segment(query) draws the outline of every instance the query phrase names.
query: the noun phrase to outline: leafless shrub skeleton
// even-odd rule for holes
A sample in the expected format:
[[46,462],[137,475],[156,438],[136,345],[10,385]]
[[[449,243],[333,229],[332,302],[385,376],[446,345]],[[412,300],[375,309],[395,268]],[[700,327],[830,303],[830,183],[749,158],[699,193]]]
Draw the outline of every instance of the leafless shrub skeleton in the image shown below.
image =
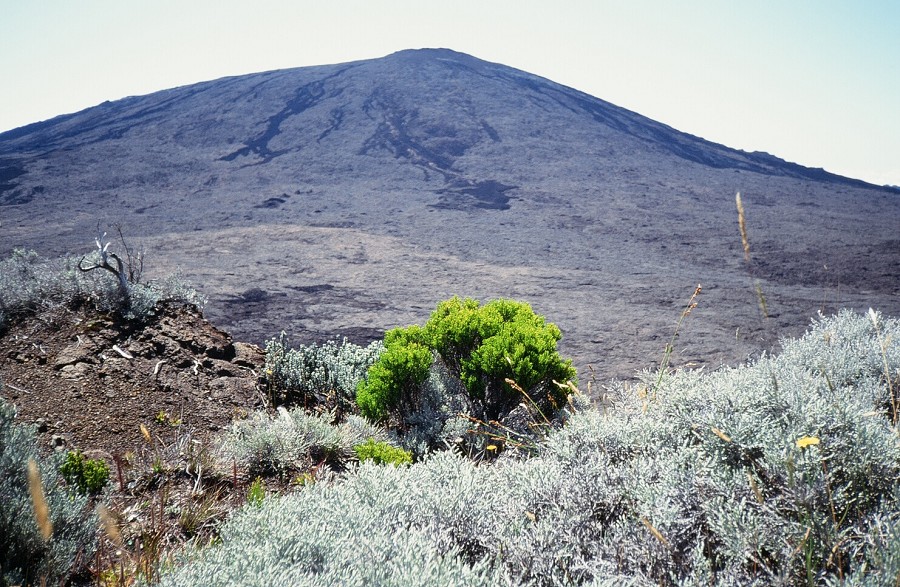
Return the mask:
[[118,281],[118,292],[123,301],[127,302],[130,298],[132,284],[139,283],[143,267],[143,252],[132,253],[125,241],[120,227],[117,228],[120,239],[126,252],[127,262],[123,261],[117,254],[109,251],[111,241],[106,240],[106,233],[99,234],[99,227],[98,236],[95,241],[100,259],[99,263],[87,266],[84,265],[86,255],[79,261],[78,268],[85,273],[97,269],[104,269],[115,275]]

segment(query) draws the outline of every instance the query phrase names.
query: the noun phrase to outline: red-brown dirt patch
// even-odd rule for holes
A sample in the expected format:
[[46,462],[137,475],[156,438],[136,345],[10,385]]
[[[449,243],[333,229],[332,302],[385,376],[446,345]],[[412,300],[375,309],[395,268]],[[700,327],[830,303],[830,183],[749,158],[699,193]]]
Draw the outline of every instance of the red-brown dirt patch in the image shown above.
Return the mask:
[[188,432],[196,439],[203,440],[230,424],[234,418],[264,404],[258,377],[265,358],[258,347],[233,341],[231,336],[208,323],[197,309],[185,306],[162,306],[148,323],[139,325],[96,314],[91,310],[60,309],[17,321],[0,338],[0,396],[15,405],[20,421],[37,423],[46,442],[87,451],[99,450],[110,455],[131,451],[146,442],[142,437],[141,423],[163,443]]

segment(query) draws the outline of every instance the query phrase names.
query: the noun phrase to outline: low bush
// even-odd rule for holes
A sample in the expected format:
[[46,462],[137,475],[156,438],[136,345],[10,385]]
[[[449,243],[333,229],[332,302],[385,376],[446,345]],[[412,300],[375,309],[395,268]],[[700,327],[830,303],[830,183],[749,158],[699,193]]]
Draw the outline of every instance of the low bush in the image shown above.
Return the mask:
[[564,383],[575,380],[575,369],[558,355],[556,345],[561,335],[558,328],[533,312],[528,304],[509,300],[495,300],[483,305],[474,300],[455,297],[439,304],[424,327],[413,326],[391,330],[385,335],[385,351],[369,369],[357,392],[357,403],[362,414],[397,431],[405,447],[420,456],[431,450],[451,446],[473,455],[481,454],[488,438],[508,439],[512,445],[524,446],[543,434],[565,405],[572,388]]
[[378,358],[385,346],[378,340],[365,347],[348,342],[345,338],[342,342],[333,341],[290,349],[283,332],[279,338],[268,341],[266,348],[266,374],[273,401],[277,405],[301,405],[305,407],[320,405],[326,409],[352,412],[355,405],[357,387],[368,369]]
[[377,442],[371,438],[364,443],[354,446],[354,451],[361,462],[371,461],[377,464],[384,464],[399,465],[412,463],[412,454],[408,451],[393,446],[383,441]]
[[231,460],[254,476],[286,475],[306,470],[315,465],[325,463],[340,468],[355,456],[353,447],[369,438],[386,439],[385,434],[360,417],[351,415],[341,423],[333,426],[331,414],[312,415],[300,408],[289,410],[281,407],[273,417],[263,412],[256,412],[248,419],[235,422],[225,436],[221,447],[224,458]]
[[[132,284],[128,298],[123,301],[116,278],[106,271],[94,271],[86,272],[79,270],[79,259],[72,257],[46,259],[31,251],[15,250],[10,257],[0,262],[0,332],[6,329],[13,319],[25,317],[42,310],[88,304],[100,312],[118,315],[127,320],[143,321],[153,315],[157,304],[164,301],[184,303],[201,307],[205,301],[200,294],[174,277],[146,284]],[[94,258],[88,254],[86,263]]]
[[393,413],[405,414],[413,410],[417,402],[418,388],[427,377],[433,358],[433,352],[422,342],[421,329],[415,326],[389,330],[385,336],[384,350],[376,361],[368,370],[365,379],[360,382],[356,398],[361,414],[375,421],[384,421]]
[[614,384],[608,391],[614,405],[575,413],[563,428],[550,432],[529,459],[500,456],[489,465],[477,464],[449,450],[407,467],[380,467],[364,462],[354,474],[242,510],[223,527],[221,545],[204,550],[165,577],[161,585],[373,584],[401,585],[894,585],[900,571],[900,445],[891,409],[892,380],[900,363],[900,321],[844,314],[818,321],[802,339],[784,342],[782,355],[711,373],[680,372],[665,378],[655,394],[647,393],[659,378],[647,372],[641,385]]
[[[0,398],[0,585],[64,584],[75,576],[83,576],[97,545],[96,533],[97,519],[87,508],[88,497],[69,490],[59,473],[61,454],[42,459],[38,453],[36,435],[33,427],[15,422],[14,408]],[[38,518],[28,485],[28,461],[36,462],[39,473],[39,484],[47,510],[40,515],[44,528],[52,531],[46,541],[39,528]]]
[[[423,330],[424,340],[463,381],[471,399],[482,405],[484,417],[492,419],[500,418],[524,400],[533,401],[543,409],[558,409],[566,402],[567,390],[554,384],[553,380],[562,383],[576,380],[576,371],[569,360],[563,360],[555,348],[562,335],[558,327],[536,314],[527,303],[504,299],[494,300],[480,307],[476,300],[455,298],[439,303]],[[510,380],[530,394],[528,398],[523,398],[521,391],[510,384]]]
[[81,494],[94,495],[100,493],[109,481],[109,467],[104,461],[85,458],[81,452],[77,450],[68,452],[65,462],[60,466],[60,472],[68,484],[78,490]]

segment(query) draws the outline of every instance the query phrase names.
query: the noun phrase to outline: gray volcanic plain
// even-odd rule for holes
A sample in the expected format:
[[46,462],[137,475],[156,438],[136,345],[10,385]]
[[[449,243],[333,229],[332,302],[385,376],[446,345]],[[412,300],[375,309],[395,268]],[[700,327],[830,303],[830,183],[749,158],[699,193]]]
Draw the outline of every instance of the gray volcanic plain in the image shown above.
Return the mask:
[[[672,360],[674,366],[735,364],[805,330],[814,315],[846,307],[900,315],[900,192],[789,163],[766,153],[737,151],[679,131],[599,99],[530,74],[445,49],[402,51],[380,59],[232,77],[115,101],[0,134],[0,255],[24,247],[48,256],[90,252],[98,223],[107,229],[119,224],[131,243],[146,247],[149,278],[176,272],[210,297],[205,316],[239,340],[260,343],[284,330],[295,344],[342,337],[364,344],[390,327],[424,322],[437,302],[455,294],[485,300],[504,296],[524,300],[562,329],[561,353],[572,358],[584,378],[591,366],[598,379],[633,376],[635,370],[656,365],[696,284],[704,285],[698,306],[685,321]],[[735,204],[735,192],[742,192],[752,253],[751,263],[744,260]],[[765,295],[768,318],[760,310],[755,283]]]

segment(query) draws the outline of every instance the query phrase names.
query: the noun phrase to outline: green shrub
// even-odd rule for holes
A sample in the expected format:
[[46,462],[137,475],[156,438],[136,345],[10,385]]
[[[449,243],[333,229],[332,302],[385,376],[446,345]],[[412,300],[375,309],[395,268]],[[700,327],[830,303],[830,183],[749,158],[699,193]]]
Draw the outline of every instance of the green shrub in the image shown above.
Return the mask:
[[[59,473],[62,455],[52,455],[44,460],[38,455],[35,428],[14,422],[14,408],[0,398],[0,585],[38,584],[45,580],[49,584],[65,583],[74,576],[83,574],[97,546],[96,533],[97,519],[87,508],[88,498],[68,490]],[[38,528],[33,503],[28,490],[26,469],[29,460],[34,460],[38,465],[52,529],[51,538],[45,541]]]
[[530,459],[499,457],[489,465],[477,464],[447,450],[407,467],[380,467],[364,462],[354,474],[242,510],[224,525],[221,542],[162,579],[162,586],[302,584],[349,585],[759,585],[895,585],[900,572],[900,448],[890,410],[888,377],[900,366],[900,320],[882,320],[879,335],[866,318],[845,313],[818,321],[802,339],[783,342],[784,353],[744,366],[707,373],[681,372],[665,378],[655,399],[645,393],[657,380],[656,373],[645,373],[643,385],[610,384],[611,406],[576,413],[563,428],[550,432]]
[[[522,395],[505,381],[510,378],[526,391],[542,391],[543,396],[532,395],[531,399],[546,407],[557,408],[565,402],[566,394],[561,387],[553,385],[554,380],[563,383],[576,380],[576,372],[570,361],[561,359],[555,347],[562,335],[557,327],[534,313],[528,304],[509,300],[494,300],[478,310],[477,345],[468,357],[462,360],[460,374],[471,396],[486,401],[485,416],[495,419],[523,400]],[[445,336],[442,323],[432,326],[432,338],[440,340]],[[491,398],[489,393],[493,388],[498,397]],[[453,349],[453,352],[461,353],[464,349]]]
[[397,448],[383,441],[377,442],[374,439],[370,438],[364,443],[354,446],[354,450],[361,463],[370,460],[377,464],[386,464],[399,465],[412,463],[412,457],[411,453],[401,448]]
[[365,347],[350,343],[345,339],[341,342],[329,341],[320,345],[299,346],[295,349],[289,349],[283,332],[280,338],[268,341],[266,348],[266,375],[275,404],[312,406],[324,405],[326,409],[336,409],[350,412],[355,404],[356,389],[368,369],[378,358],[385,346],[378,340]]
[[414,395],[418,387],[427,377],[433,358],[432,351],[422,343],[421,331],[419,327],[414,326],[406,328],[399,328],[388,331],[385,336],[384,349],[378,359],[368,370],[366,379],[360,382],[356,400],[362,414],[375,421],[384,421],[392,412],[408,411],[415,400]]
[[[542,410],[557,410],[566,400],[567,391],[553,383],[574,380],[577,374],[570,361],[561,359],[555,347],[562,334],[557,327],[535,313],[527,303],[501,299],[492,301],[482,306],[475,300],[455,297],[439,304],[424,327],[413,326],[389,331],[385,338],[385,352],[371,368],[358,390],[357,401],[363,415],[382,421],[391,413],[400,418],[416,410],[420,397],[419,387],[427,377],[433,351],[447,367],[450,373],[461,380],[478,417],[492,420],[500,419],[525,400]],[[526,399],[508,380],[512,380],[530,396]]]
[[86,459],[82,453],[76,450],[68,452],[66,460],[60,468],[60,473],[69,485],[76,488],[82,494],[96,495],[105,487],[109,479],[109,467],[103,460]]

